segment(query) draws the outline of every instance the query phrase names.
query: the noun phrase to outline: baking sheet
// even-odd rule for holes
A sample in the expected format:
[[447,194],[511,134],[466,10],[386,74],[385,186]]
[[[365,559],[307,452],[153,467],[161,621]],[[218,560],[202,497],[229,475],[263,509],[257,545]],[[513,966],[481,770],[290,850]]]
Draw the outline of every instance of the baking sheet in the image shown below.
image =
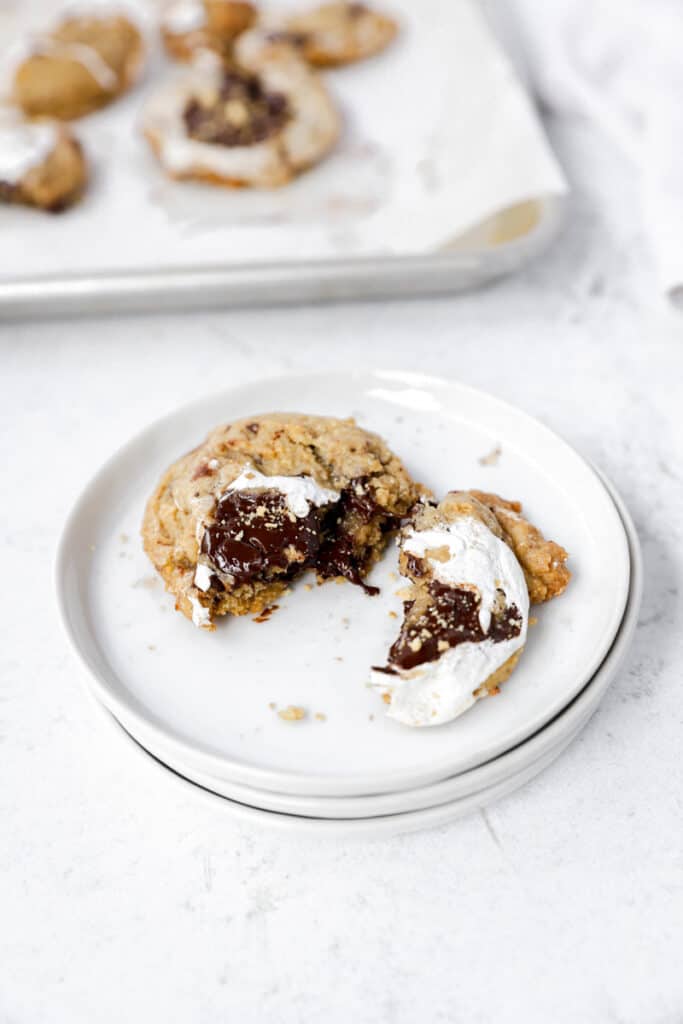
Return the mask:
[[[329,160],[278,191],[232,190],[168,181],[147,149],[139,129],[141,105],[163,75],[177,72],[160,52],[154,29],[160,4],[141,0],[134,5],[147,27],[151,53],[144,81],[118,103],[75,124],[93,164],[93,184],[81,205],[57,218],[13,207],[0,212],[0,304],[6,313],[75,308],[89,299],[106,303],[108,293],[126,301],[149,304],[179,282],[208,300],[213,280],[216,294],[246,281],[264,297],[281,269],[297,298],[328,298],[333,285],[353,290],[357,266],[372,274],[373,294],[386,294],[413,281],[415,289],[469,286],[513,268],[533,253],[557,225],[565,182],[528,99],[472,0],[394,0],[389,6],[402,24],[399,39],[388,51],[372,60],[325,75],[344,112],[345,130],[339,146]],[[15,3],[0,25],[10,48],[30,27],[47,27],[56,3]],[[414,259],[447,251],[431,278]],[[487,264],[488,256],[511,247],[511,255]],[[385,275],[382,267],[395,260],[393,270]]]

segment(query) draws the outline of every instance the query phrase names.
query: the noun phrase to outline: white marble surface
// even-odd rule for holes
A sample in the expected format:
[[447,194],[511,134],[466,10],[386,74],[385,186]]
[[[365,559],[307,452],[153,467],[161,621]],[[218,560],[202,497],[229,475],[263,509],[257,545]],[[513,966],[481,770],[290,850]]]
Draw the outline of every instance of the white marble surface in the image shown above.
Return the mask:
[[[0,660],[0,1020],[5,1024],[144,1021],[185,1022],[467,1022],[673,1024],[683,1018],[680,930],[683,907],[683,828],[681,572],[683,322],[657,308],[650,257],[637,218],[636,185],[617,156],[580,120],[554,124],[553,135],[576,188],[569,230],[551,252],[520,276],[480,293],[452,300],[194,316],[7,325],[1,329],[0,459],[4,482],[0,527],[4,579]],[[559,430],[609,473],[631,506],[643,541],[647,576],[642,622],[626,668],[581,738],[541,777],[487,811],[440,830],[377,843],[303,842],[237,827],[141,767],[102,725],[82,693],[79,670],[62,637],[53,600],[51,567],[59,525],[84,481],[119,442],[171,407],[222,384],[290,370],[343,367],[359,362],[448,373],[510,399]]]

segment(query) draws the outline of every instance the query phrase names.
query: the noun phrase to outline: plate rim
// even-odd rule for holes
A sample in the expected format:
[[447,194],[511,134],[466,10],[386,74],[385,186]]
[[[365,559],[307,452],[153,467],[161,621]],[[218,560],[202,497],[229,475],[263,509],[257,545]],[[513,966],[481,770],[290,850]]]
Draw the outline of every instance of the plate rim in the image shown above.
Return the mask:
[[[163,767],[180,778],[220,799],[268,813],[315,820],[337,821],[391,817],[452,803],[477,793],[483,793],[506,779],[511,767],[513,776],[557,749],[556,757],[587,724],[614,680],[628,652],[637,624],[641,604],[643,584],[643,569],[642,554],[635,526],[622,498],[606,478],[605,483],[624,522],[631,556],[631,569],[627,607],[613,644],[594,676],[566,708],[537,732],[512,749],[481,765],[428,786],[387,794],[378,794],[367,797],[307,798],[311,805],[309,811],[267,807],[221,793],[211,788],[210,779],[200,779],[165,761],[162,753],[150,748],[113,715],[120,727],[132,741]],[[435,794],[435,801],[402,810],[381,810],[374,814],[351,813],[351,806],[364,801],[377,803],[388,797],[398,801],[402,796],[418,794],[421,789],[435,789],[465,779],[470,783],[461,793]],[[340,807],[347,801],[350,811],[341,815],[314,813],[315,801],[335,800]],[[293,794],[273,794],[291,800]],[[272,794],[262,790],[268,799]]]
[[[260,789],[309,795],[357,796],[374,793],[391,792],[439,780],[449,774],[457,774],[477,766],[469,763],[454,773],[443,764],[399,777],[396,772],[375,774],[350,783],[347,776],[331,775],[313,779],[304,773],[283,771],[243,762],[199,747],[140,713],[131,701],[112,691],[104,676],[82,648],[71,620],[66,583],[69,561],[68,546],[81,512],[86,507],[91,495],[116,463],[149,438],[161,432],[179,416],[200,415],[207,403],[221,401],[238,391],[286,382],[311,387],[315,381],[329,381],[330,372],[279,374],[252,378],[232,387],[220,389],[179,406],[146,425],[112,452],[84,485],[65,519],[56,552],[54,574],[57,603],[62,623],[71,647],[89,677],[100,700],[116,716],[131,717],[158,740],[163,747],[169,747],[211,775],[218,775]],[[529,413],[501,398],[453,378],[392,369],[343,370],[344,380],[360,388],[375,382],[426,388],[443,393],[455,388],[472,399],[488,403],[506,416],[519,420],[564,449],[593,475],[613,506],[623,533],[625,560],[630,572],[629,546],[623,519],[602,474],[564,438]],[[618,620],[609,635],[612,642],[619,629],[628,598],[628,572]],[[505,752],[499,751],[485,755],[485,763]],[[528,735],[518,737],[516,745],[528,739]],[[592,674],[604,660],[609,646]]]

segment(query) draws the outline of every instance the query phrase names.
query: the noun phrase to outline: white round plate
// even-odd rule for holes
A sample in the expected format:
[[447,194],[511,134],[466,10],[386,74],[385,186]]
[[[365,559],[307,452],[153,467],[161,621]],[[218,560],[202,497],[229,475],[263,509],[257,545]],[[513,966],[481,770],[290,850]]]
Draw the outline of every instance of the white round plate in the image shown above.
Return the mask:
[[463,797],[423,809],[391,815],[350,819],[332,819],[305,817],[290,814],[267,811],[227,799],[190,781],[165,765],[152,755],[129,734],[119,722],[100,705],[103,714],[127,742],[129,749],[149,766],[155,766],[162,777],[174,784],[186,795],[202,799],[220,814],[224,814],[238,823],[318,838],[341,839],[372,839],[407,833],[447,824],[470,813],[519,788],[553,762],[579,732],[580,728],[565,736],[558,745],[519,771],[509,775],[496,784]]
[[131,738],[166,767],[205,790],[236,803],[290,817],[323,818],[338,820],[399,815],[461,800],[474,794],[487,791],[515,777],[520,785],[529,776],[521,774],[532,765],[538,765],[538,770],[547,765],[587,723],[622,665],[637,624],[642,592],[642,558],[635,528],[621,499],[614,494],[628,534],[631,565],[629,595],[625,614],[613,645],[593,679],[564,711],[535,735],[514,749],[483,765],[432,785],[403,792],[351,798],[293,796],[254,789],[222,781],[195,770],[180,771],[151,740],[133,733]]
[[[428,784],[477,766],[524,741],[559,713],[591,679],[611,646],[623,615],[628,590],[629,562],[626,534],[613,502],[594,470],[567,444],[534,419],[499,400],[455,382],[411,374],[382,372],[273,378],[217,394],[180,409],[146,429],[111,458],[82,493],[66,524],[57,559],[58,598],[69,637],[90,674],[99,699],[118,717],[135,724],[185,767],[251,787],[307,795],[352,796],[395,791]],[[299,582],[266,624],[246,618],[223,621],[212,635],[197,630],[173,610],[140,546],[139,528],[145,502],[165,467],[221,422],[274,409],[353,417],[386,438],[414,474],[440,495],[452,488],[478,487],[522,500],[530,517],[570,551],[574,579],[563,597],[541,608],[519,667],[498,698],[484,701],[452,724],[413,730],[386,719],[379,695],[366,687],[369,665],[381,664],[398,628],[388,612],[401,612],[394,545],[371,577],[383,588],[380,597],[368,598],[359,588],[329,584],[307,590]],[[293,724],[280,719],[270,705],[308,708],[308,719]],[[499,445],[503,451],[494,466],[479,461]]]

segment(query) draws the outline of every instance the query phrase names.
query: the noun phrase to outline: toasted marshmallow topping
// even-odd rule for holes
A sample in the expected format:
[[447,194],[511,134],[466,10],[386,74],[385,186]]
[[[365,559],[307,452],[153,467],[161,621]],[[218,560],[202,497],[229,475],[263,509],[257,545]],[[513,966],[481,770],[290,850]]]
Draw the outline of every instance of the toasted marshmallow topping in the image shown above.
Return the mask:
[[396,675],[373,670],[371,685],[390,696],[388,716],[404,724],[415,726],[437,725],[450,721],[469,709],[478,699],[489,694],[483,684],[524,646],[528,626],[529,598],[524,574],[511,549],[479,520],[470,516],[461,516],[449,524],[423,531],[407,530],[401,541],[403,550],[427,562],[435,580],[448,587],[476,592],[480,601],[478,612],[479,624],[484,634],[489,634],[494,609],[500,606],[502,592],[506,609],[515,606],[519,622],[519,633],[499,641],[487,636],[479,642],[465,641],[449,647],[435,660],[423,662],[407,670],[391,665]]
[[47,37],[38,40],[34,48],[33,52],[40,55],[66,59],[82,65],[102,89],[108,92],[115,92],[119,85],[118,75],[95,48],[86,44],[74,42],[65,42]]
[[192,623],[199,628],[207,627],[211,624],[210,612],[202,605],[196,596],[188,594],[190,603],[192,607]]
[[22,122],[13,120],[10,122],[0,121],[0,181],[13,185],[18,184],[27,173],[44,162],[56,145],[57,133],[55,124],[47,122]]
[[312,505],[319,507],[339,500],[341,494],[334,490],[322,487],[310,476],[265,476],[255,469],[248,467],[228,486],[227,491],[264,489],[276,491],[284,495],[288,508],[299,518],[307,515]]
[[163,21],[163,26],[170,33],[179,35],[202,29],[206,23],[206,17],[203,5],[199,0],[177,0],[164,12]]
[[207,592],[210,588],[211,582],[211,568],[206,564],[200,562],[197,566],[194,578],[194,585],[203,592]]

